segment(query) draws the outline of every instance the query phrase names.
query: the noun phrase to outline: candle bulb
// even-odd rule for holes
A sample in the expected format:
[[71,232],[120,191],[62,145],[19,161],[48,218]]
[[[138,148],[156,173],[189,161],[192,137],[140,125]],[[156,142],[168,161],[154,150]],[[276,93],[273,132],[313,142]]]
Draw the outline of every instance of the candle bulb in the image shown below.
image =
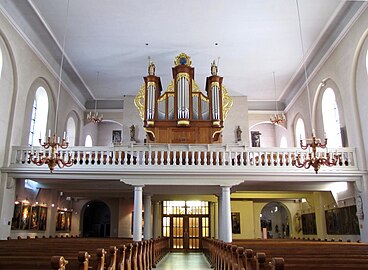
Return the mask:
[[315,137],[315,129],[312,129],[312,137]]
[[66,132],[64,130],[63,136],[63,140],[67,139],[66,138]]
[[51,129],[49,129],[48,134],[49,139],[51,136]]

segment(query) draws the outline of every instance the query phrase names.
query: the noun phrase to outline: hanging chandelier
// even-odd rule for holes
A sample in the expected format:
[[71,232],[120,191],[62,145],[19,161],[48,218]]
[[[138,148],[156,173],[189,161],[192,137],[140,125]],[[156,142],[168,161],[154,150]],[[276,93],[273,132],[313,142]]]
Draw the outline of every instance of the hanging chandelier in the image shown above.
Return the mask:
[[[96,124],[102,122],[103,118],[103,114],[99,114],[97,111],[97,98],[95,101],[95,106],[94,113],[90,112],[87,115],[87,121]],[[97,72],[97,85],[98,87],[99,76],[99,72]]]
[[68,147],[68,143],[65,138],[65,131],[64,133],[64,137],[60,143],[60,138],[55,133],[51,138],[50,133],[46,140],[43,144],[41,139],[39,139],[41,146],[46,150],[51,149],[51,153],[47,152],[44,156],[42,152],[37,155],[31,154],[30,158],[31,162],[39,166],[46,164],[49,168],[52,174],[57,164],[58,168],[71,167],[74,163],[73,154],[69,152],[70,153],[61,153],[60,149],[64,150]]
[[313,131],[312,138],[306,140],[304,145],[302,138],[300,141],[300,145],[301,149],[306,150],[308,149],[308,153],[303,153],[305,154],[298,153],[294,160],[293,159],[292,164],[298,168],[303,168],[308,169],[313,166],[316,175],[322,165],[330,167],[335,166],[339,160],[339,156],[337,153],[332,155],[326,151],[321,152],[317,152],[317,148],[326,149],[327,145],[327,137],[322,144],[321,139],[316,138]]
[[[95,105],[95,109],[94,113],[90,112],[89,113],[88,115],[87,113],[87,121],[90,122],[94,123],[95,124],[102,122],[103,118],[103,114],[99,114],[96,110],[97,105]],[[95,104],[97,104],[97,100],[96,99]]]
[[275,114],[270,116],[270,120],[272,124],[276,125],[280,125],[282,123],[286,122],[286,118],[284,114],[285,113],[280,113],[278,110],[278,106],[276,96],[276,85],[275,74],[273,71],[274,92],[275,96],[274,95],[275,101],[275,107],[276,111]]
[[65,50],[65,45],[67,30],[67,25],[69,9],[69,0],[68,0],[67,7],[67,12],[65,26],[65,31],[63,41],[60,69],[59,74],[58,91],[56,109],[55,122],[55,126],[54,128],[55,132],[51,137],[51,130],[49,130],[48,136],[44,143],[42,143],[42,138],[39,139],[40,145],[44,150],[39,152],[38,155],[34,153],[33,149],[31,150],[30,155],[30,161],[38,166],[41,166],[47,164],[52,174],[56,166],[60,168],[69,167],[74,164],[73,153],[66,151],[60,151],[67,149],[69,144],[66,139],[66,131],[61,141],[60,137],[56,134],[58,118],[59,101],[60,97],[61,83],[62,72]]
[[[326,166],[330,167],[335,166],[340,158],[340,155],[336,153],[331,155],[327,150],[327,139],[326,137],[323,142],[315,136],[315,131],[313,128],[311,107],[310,100],[310,94],[308,80],[307,70],[306,65],[306,61],[304,60],[305,54],[300,15],[299,4],[298,0],[296,2],[298,17],[299,31],[301,46],[303,57],[303,64],[305,80],[308,98],[309,114],[312,130],[312,138],[306,139],[304,145],[302,138],[300,140],[300,146],[303,151],[308,149],[308,153],[298,153],[292,161],[292,165],[298,168],[303,168],[308,169],[311,167],[313,167],[316,174],[317,174],[321,166]],[[326,149],[325,151],[317,151],[318,148],[322,149]]]

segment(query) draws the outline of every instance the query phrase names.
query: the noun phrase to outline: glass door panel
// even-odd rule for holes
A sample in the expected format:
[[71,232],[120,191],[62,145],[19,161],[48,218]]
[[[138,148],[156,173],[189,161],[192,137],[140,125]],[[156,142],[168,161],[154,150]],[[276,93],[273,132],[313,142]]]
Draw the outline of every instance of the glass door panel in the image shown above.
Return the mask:
[[177,217],[173,216],[172,219],[172,245],[173,249],[183,249],[184,247],[184,218],[182,217]]

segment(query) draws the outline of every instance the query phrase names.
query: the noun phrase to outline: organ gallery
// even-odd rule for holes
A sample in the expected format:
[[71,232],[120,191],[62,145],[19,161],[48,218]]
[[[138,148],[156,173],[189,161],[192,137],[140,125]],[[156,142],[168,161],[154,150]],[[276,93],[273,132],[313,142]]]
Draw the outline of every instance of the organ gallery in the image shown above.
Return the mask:
[[146,132],[146,140],[150,143],[221,143],[222,132],[224,125],[224,121],[232,105],[232,100],[228,94],[223,82],[223,77],[218,75],[218,68],[214,60],[211,65],[211,76],[206,78],[205,91],[206,95],[201,91],[194,78],[194,68],[190,57],[183,52],[175,58],[172,70],[173,79],[167,87],[166,91],[163,91],[160,77],[156,76],[156,68],[153,62],[150,60],[148,68],[148,74],[144,79],[144,83],[135,99],[135,104],[144,123],[144,127]]

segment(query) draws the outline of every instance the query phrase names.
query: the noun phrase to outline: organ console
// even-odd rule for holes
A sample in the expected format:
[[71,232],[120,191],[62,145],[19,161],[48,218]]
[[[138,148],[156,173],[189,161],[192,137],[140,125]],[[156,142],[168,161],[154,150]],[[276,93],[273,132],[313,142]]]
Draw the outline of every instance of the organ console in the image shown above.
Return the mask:
[[184,53],[180,53],[175,59],[172,69],[173,79],[163,94],[160,77],[155,75],[155,64],[149,59],[148,74],[144,79],[144,83],[135,99],[135,104],[140,113],[146,133],[146,140],[150,143],[203,143],[207,144],[214,143],[221,143],[223,124],[228,112],[232,105],[232,100],[228,94],[226,89],[222,83],[223,77],[218,76],[218,70],[215,61],[211,64],[211,76],[207,77],[206,82],[206,95],[200,90],[194,79],[194,70],[190,57]]

